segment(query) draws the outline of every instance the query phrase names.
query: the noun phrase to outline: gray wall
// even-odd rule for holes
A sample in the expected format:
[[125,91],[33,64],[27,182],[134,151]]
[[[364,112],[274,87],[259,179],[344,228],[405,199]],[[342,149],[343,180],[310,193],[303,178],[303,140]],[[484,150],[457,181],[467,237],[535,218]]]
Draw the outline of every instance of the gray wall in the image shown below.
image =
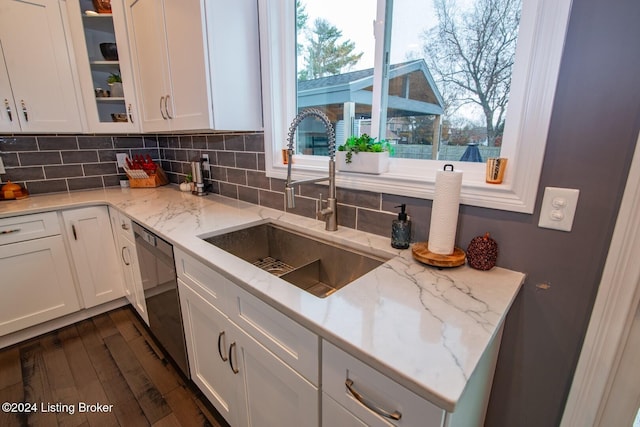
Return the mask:
[[[559,424],[569,388],[596,294],[640,125],[640,3],[636,0],[574,0],[544,161],[537,206],[533,216],[500,213],[465,207],[460,232],[467,240],[474,229],[487,227],[501,244],[500,265],[528,273],[528,278],[508,318],[487,420],[488,426],[555,426]],[[573,230],[569,233],[537,228],[542,193],[545,186],[577,188],[581,191]],[[547,291],[537,286],[544,283],[551,285]]]
[[[559,424],[597,290],[640,125],[640,3],[636,0],[574,0],[535,213],[530,215],[463,206],[461,210],[457,245],[464,248],[473,237],[489,231],[500,245],[499,266],[527,273],[527,279],[507,319],[486,425],[504,427],[545,427]],[[115,167],[115,152],[146,153],[160,159],[173,182],[179,182],[189,170],[188,162],[206,151],[212,159],[209,182],[214,192],[283,210],[283,182],[265,177],[262,134],[226,134],[180,135],[39,137],[0,135],[0,152],[8,168],[5,176],[25,184],[34,193],[117,185],[117,177],[123,173]],[[414,221],[414,241],[427,239],[431,201],[382,194],[338,189],[340,225],[388,236],[397,203],[406,203]],[[573,230],[569,233],[538,228],[539,207],[545,186],[576,188],[581,191]],[[296,213],[312,217],[318,188],[306,186],[297,204]]]

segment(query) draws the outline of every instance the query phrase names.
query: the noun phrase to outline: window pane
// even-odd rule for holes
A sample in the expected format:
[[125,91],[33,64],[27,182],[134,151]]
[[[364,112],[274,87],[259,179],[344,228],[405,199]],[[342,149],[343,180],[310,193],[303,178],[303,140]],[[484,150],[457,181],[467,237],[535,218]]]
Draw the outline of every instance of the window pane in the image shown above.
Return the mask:
[[521,8],[521,0],[435,0],[431,3],[420,0],[394,0],[388,69],[386,111],[384,136],[395,146],[394,157],[485,162],[487,157],[499,156],[505,118]]
[[[337,144],[342,144],[352,130],[360,128],[360,120],[370,120],[371,116],[374,51],[375,42],[372,23],[375,18],[377,0],[296,0],[296,27],[297,41],[296,45],[297,69],[297,109],[317,108],[325,112],[335,127]],[[298,128],[296,152],[301,154],[328,155],[324,128],[321,123],[313,119],[305,119]]]

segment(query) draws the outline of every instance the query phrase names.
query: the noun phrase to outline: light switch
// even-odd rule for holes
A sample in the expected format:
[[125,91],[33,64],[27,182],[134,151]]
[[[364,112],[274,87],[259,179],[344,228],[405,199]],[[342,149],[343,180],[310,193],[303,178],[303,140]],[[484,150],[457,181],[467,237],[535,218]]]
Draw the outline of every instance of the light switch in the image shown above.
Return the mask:
[[571,231],[577,205],[579,190],[573,189],[550,187],[546,187],[543,199],[538,226],[544,228],[554,229],[564,231]]

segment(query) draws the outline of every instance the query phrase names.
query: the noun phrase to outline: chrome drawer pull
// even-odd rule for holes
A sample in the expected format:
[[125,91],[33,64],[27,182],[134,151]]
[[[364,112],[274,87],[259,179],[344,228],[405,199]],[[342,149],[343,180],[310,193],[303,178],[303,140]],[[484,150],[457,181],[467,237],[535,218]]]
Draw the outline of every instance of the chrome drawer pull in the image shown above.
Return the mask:
[[168,119],[165,114],[163,110],[163,103],[165,103],[165,98],[163,95],[160,99],[160,109],[161,115],[164,121]]
[[22,111],[25,119],[25,122],[27,122],[29,121],[28,112],[26,105],[24,101],[25,100],[21,100]]
[[165,98],[164,106],[167,118],[169,119],[173,119],[173,116],[169,113],[168,108],[168,104],[170,97],[170,96],[168,93]]
[[225,335],[225,331],[221,331],[219,334],[218,341],[218,351],[222,361],[225,362],[229,359],[228,358],[227,356],[224,356],[223,357],[221,344],[223,336]]
[[[240,370],[233,366],[233,359],[232,357],[235,352],[236,354],[235,348],[236,350],[236,342],[234,342],[230,345],[229,350],[229,358],[228,356],[230,366],[234,374],[238,374]],[[237,359],[237,353],[236,355],[236,361]]]
[[380,407],[364,397],[353,388],[353,380],[346,378],[345,384],[347,388],[351,395],[363,405],[374,412],[386,418],[394,420],[400,420],[402,415],[400,412],[396,411],[392,412],[392,413],[380,408]]
[[14,121],[13,120],[12,117],[12,113],[11,108],[9,104],[8,99],[4,98],[5,108],[10,122]]
[[127,246],[123,246],[121,252],[121,257],[123,261],[123,263],[127,266],[131,265],[130,261],[126,260],[125,257],[125,249],[130,259],[130,254],[129,249]]
[[0,234],[8,234],[18,232],[19,232],[22,230],[19,228],[15,229],[9,229],[0,231]]

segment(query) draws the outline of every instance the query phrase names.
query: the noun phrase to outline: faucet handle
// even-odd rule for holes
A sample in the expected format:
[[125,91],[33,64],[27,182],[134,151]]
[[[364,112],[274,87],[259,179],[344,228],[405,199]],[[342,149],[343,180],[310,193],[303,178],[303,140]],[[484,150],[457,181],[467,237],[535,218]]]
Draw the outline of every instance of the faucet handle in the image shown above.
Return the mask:
[[323,202],[322,193],[319,193],[319,197],[320,198],[316,199],[316,215],[317,219],[323,219],[322,214],[322,208]]

